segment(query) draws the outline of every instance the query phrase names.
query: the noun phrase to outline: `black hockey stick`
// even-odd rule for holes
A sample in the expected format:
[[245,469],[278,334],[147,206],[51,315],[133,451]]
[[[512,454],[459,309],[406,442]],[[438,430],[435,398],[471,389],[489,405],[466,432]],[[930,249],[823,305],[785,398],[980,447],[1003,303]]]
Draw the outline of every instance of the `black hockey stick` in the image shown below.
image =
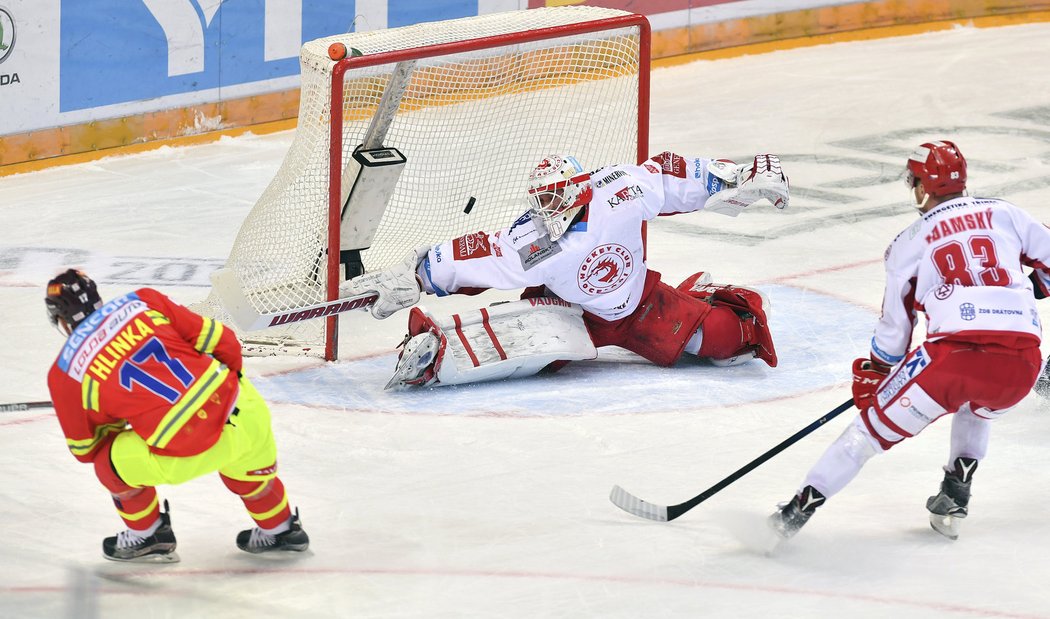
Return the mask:
[[35,401],[33,402],[10,403],[4,404],[0,404],[0,413],[15,412],[21,412],[38,408],[52,408],[54,404],[50,401]]
[[698,495],[680,504],[668,506],[657,505],[643,500],[631,494],[618,485],[614,486],[609,497],[612,503],[623,510],[639,517],[661,522],[667,522],[675,519],[698,505],[815,430],[854,405],[852,398],[845,402],[753,460],[727,477]]

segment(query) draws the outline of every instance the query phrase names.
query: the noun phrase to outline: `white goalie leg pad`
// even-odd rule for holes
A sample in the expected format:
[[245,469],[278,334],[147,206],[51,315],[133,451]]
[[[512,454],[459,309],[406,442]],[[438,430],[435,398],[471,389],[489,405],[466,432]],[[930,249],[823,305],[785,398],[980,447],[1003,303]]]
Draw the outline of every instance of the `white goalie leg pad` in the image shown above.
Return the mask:
[[[580,306],[553,298],[534,298],[500,304],[445,317],[426,314],[432,322],[431,329],[439,348],[433,354],[433,380],[423,384],[452,385],[534,375],[553,362],[591,359],[596,358],[597,352],[584,323]],[[429,356],[431,344],[420,341],[423,356]],[[418,374],[421,368],[415,367],[408,374]],[[395,378],[402,373],[400,360]],[[408,363],[419,365],[419,359]]]

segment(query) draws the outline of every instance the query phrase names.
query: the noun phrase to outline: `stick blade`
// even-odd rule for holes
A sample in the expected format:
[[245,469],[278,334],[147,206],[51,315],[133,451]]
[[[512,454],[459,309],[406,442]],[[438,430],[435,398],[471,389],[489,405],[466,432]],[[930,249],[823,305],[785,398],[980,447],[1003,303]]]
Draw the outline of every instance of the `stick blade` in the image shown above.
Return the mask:
[[633,495],[616,484],[610,492],[610,501],[619,508],[633,515],[650,520],[661,522],[668,522],[668,507],[649,503]]
[[264,317],[252,306],[242,288],[235,272],[229,268],[223,268],[217,270],[210,275],[213,290],[220,303],[230,316],[235,327],[243,331],[253,331],[265,328],[268,324]]

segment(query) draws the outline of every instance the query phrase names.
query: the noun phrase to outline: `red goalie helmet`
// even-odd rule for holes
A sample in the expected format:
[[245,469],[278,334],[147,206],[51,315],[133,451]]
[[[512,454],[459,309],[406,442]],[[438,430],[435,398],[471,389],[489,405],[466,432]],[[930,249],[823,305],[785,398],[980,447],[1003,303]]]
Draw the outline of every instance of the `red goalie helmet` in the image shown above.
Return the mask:
[[66,335],[71,334],[73,329],[103,304],[95,283],[82,271],[70,269],[48,281],[45,302],[50,323]]
[[528,183],[528,197],[532,211],[542,219],[552,241],[556,240],[564,234],[575,217],[591,200],[593,193],[589,173],[585,173],[579,162],[573,157],[566,155],[550,155],[540,162],[530,175]]
[[921,181],[927,194],[938,197],[965,192],[967,176],[965,159],[956,145],[949,141],[937,141],[923,144],[910,155],[907,164],[906,182],[910,188],[914,188],[917,181]]

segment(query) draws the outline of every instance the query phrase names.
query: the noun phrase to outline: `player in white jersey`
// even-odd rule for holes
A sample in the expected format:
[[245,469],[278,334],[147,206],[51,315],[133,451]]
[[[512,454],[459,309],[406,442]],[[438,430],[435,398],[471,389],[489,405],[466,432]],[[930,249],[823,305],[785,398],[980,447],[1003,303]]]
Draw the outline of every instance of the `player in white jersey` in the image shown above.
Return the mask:
[[[1050,263],[1050,230],[1015,205],[1002,200],[966,196],[966,161],[952,141],[924,143],[907,161],[907,180],[922,216],[893,240],[885,254],[886,283],[882,312],[871,342],[870,359],[857,359],[853,365],[853,392],[859,415],[810,470],[795,497],[770,516],[770,524],[781,537],[790,538],[808,521],[814,510],[847,485],[869,458],[916,434],[940,417],[953,413],[948,462],[939,493],[927,500],[932,528],[952,539],[957,539],[959,520],[967,515],[971,481],[978,462],[986,455],[991,421],[1011,410],[1032,388],[1040,371],[1041,330],[1032,282],[1044,295]],[[926,341],[909,350],[918,311],[926,313]],[[1028,277],[1021,267],[1035,268]]]
[[402,265],[356,278],[340,286],[343,295],[379,292],[373,313],[379,319],[418,302],[421,289],[430,295],[473,294],[486,289],[525,289],[522,300],[443,318],[414,307],[409,319],[409,332],[395,374],[387,386],[444,385],[529,375],[547,368],[556,369],[570,360],[595,358],[597,346],[618,345],[664,367],[674,364],[684,352],[725,365],[758,358],[775,367],[777,358],[768,326],[766,301],[757,291],[737,286],[710,284],[710,276],[698,272],[674,288],[660,281],[660,274],[646,267],[643,223],[660,215],[707,210],[735,216],[747,206],[764,198],[781,209],[788,205],[788,184],[776,155],[759,155],[746,165],[664,152],[638,165],[614,165],[587,173],[573,157],[555,154],[544,159],[531,174],[527,191],[531,208],[507,228],[492,233],[478,232],[414,251]]

